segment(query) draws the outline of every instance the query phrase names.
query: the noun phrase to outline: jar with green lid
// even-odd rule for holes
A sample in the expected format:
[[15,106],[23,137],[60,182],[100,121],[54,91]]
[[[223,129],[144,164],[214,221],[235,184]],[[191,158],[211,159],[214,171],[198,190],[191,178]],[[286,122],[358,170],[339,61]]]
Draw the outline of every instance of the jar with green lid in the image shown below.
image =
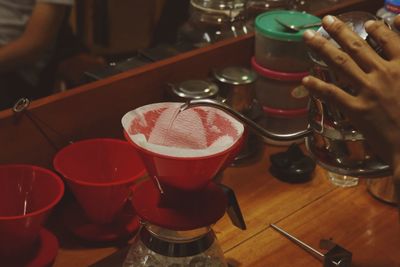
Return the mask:
[[[293,25],[299,27],[320,22],[320,18],[307,13],[283,10],[264,12],[258,16],[255,21],[255,58],[257,63],[263,67],[273,70],[283,72],[302,72],[309,71],[312,65],[307,52],[307,48],[303,40],[304,29],[297,31],[288,30],[277,21],[279,21],[288,25]],[[316,30],[320,27],[316,26],[307,29],[312,29]]]

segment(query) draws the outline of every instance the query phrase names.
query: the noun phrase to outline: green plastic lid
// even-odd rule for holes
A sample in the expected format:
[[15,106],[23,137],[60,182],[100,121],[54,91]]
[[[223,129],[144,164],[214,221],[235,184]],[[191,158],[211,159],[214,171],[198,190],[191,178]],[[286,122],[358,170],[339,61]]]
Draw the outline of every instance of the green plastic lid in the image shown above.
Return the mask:
[[[278,10],[274,11],[269,11],[261,14],[256,17],[255,22],[255,26],[257,31],[270,38],[279,40],[288,41],[302,41],[303,33],[306,29],[302,29],[298,32],[294,32],[286,28],[277,22],[277,20],[289,25],[300,26],[308,24],[318,23],[322,20],[317,17],[307,13],[303,12],[283,10]],[[316,30],[321,26],[316,26],[309,28],[306,28]]]

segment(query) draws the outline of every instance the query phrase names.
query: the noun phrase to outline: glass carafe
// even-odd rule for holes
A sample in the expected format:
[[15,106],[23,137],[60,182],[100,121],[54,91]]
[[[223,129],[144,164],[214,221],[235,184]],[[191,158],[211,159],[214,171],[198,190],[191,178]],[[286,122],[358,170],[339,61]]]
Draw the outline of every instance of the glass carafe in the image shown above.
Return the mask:
[[178,32],[178,43],[189,44],[195,47],[201,47],[221,40],[234,37],[248,33],[243,16],[244,4],[245,0],[191,0],[190,15],[188,21],[181,26]]
[[257,16],[262,13],[273,10],[281,10],[290,9],[290,0],[248,0],[247,2],[246,0],[245,11],[245,15],[246,25],[248,29],[253,31],[254,29],[254,21]]
[[171,230],[148,223],[143,223],[142,227],[135,237],[124,263],[123,267],[146,267],[154,266],[177,267],[195,267],[199,266],[210,267],[226,267],[228,266],[224,258],[222,250],[219,246],[214,233],[210,226],[187,231],[177,231]]

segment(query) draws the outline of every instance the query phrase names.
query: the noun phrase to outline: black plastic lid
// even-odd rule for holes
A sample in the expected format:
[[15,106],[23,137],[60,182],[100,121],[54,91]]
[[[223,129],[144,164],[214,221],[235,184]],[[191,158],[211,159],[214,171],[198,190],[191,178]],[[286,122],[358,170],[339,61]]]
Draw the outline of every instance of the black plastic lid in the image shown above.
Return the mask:
[[291,183],[301,183],[309,181],[312,177],[312,172],[314,171],[316,164],[314,160],[304,154],[297,144],[292,144],[287,151],[274,154],[270,156],[271,165],[270,170],[271,174],[280,180]]

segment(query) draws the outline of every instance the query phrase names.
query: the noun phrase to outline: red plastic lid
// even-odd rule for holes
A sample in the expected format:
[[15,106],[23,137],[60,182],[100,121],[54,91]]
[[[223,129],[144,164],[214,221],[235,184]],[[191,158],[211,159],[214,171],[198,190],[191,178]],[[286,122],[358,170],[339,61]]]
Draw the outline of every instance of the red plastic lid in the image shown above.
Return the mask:
[[278,117],[284,117],[289,118],[303,116],[308,114],[308,108],[296,109],[277,109],[265,106],[262,107],[265,114]]
[[15,266],[34,267],[38,267],[51,266],[55,259],[58,253],[59,245],[57,238],[50,232],[43,227],[40,231],[37,242],[34,249],[36,249],[31,253],[34,255],[27,260],[23,256],[17,259],[2,259],[1,266]]
[[83,240],[94,243],[99,242],[105,242],[124,241],[130,238],[139,228],[139,219],[133,210],[131,203],[127,202],[123,209],[116,216],[114,222],[107,224],[96,224],[92,222],[86,217],[84,212],[80,206],[74,201],[69,202],[63,211],[63,221],[66,228],[76,236]]
[[132,201],[133,206],[138,216],[144,220],[156,225],[172,230],[182,231],[195,229],[211,225],[217,222],[225,213],[227,205],[227,199],[222,189],[212,182],[209,183],[199,198],[186,201],[186,207],[182,209],[176,209],[159,206],[160,192],[152,180],[146,180],[137,185],[133,188]]
[[252,57],[251,61],[252,67],[257,73],[267,78],[278,80],[289,81],[301,81],[304,77],[309,75],[309,72],[300,72],[292,73],[280,72],[265,68],[259,65],[256,61],[255,57]]

